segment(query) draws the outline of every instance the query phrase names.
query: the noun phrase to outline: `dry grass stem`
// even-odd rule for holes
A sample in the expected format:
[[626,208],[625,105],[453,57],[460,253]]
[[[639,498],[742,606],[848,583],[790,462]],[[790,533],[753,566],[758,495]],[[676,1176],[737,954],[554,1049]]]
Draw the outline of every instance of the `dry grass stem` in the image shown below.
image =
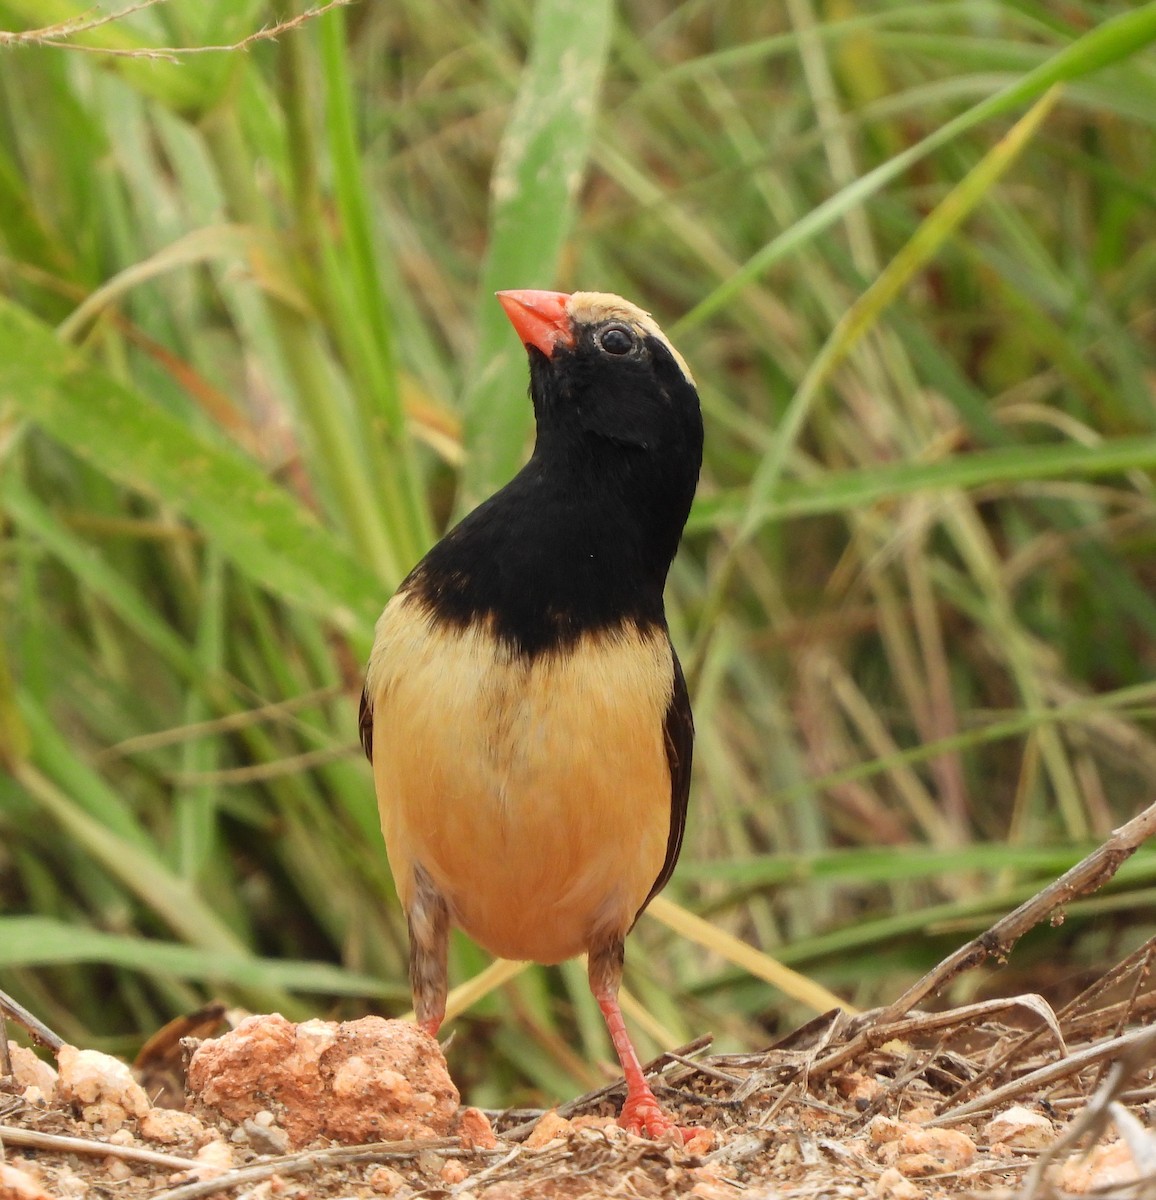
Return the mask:
[[23,1027],[37,1043],[55,1052],[64,1044],[63,1040],[34,1015],[5,992],[0,989],[0,1014],[11,1018]]
[[1022,936],[1065,905],[1102,887],[1141,844],[1156,833],[1156,806],[1155,802],[1115,831],[1104,843],[1064,874],[975,939],[955,951],[903,993],[896,1001],[878,1014],[878,1020],[882,1025],[894,1020],[929,997],[935,995],[962,973],[993,956],[1002,962]]
[[0,1127],[0,1145],[5,1144],[60,1153],[119,1158],[129,1162],[137,1162],[162,1167],[175,1171],[188,1171],[198,1165],[194,1159],[154,1151],[141,1146],[123,1145],[110,1141],[46,1133],[3,1123]]
[[115,13],[89,18],[80,18],[37,29],[22,31],[0,31],[0,46],[41,45],[116,57],[178,62],[181,57],[206,53],[222,53],[243,51],[260,42],[274,40],[333,9],[350,5],[355,0],[329,0],[293,17],[262,28],[233,43],[214,45],[176,47],[148,47],[128,48],[86,45],[73,39],[140,11],[168,1],[166,0],[143,0]]

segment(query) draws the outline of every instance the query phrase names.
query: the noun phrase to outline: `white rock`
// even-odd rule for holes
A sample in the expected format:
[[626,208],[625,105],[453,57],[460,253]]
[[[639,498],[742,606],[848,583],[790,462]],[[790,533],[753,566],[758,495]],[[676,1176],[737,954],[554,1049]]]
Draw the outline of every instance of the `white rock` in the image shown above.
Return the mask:
[[112,1056],[93,1050],[81,1050],[69,1045],[63,1045],[57,1055],[59,1074],[57,1081],[57,1098],[80,1108],[84,1120],[91,1125],[100,1124],[107,1133],[119,1129],[127,1117],[141,1117],[150,1111],[151,1106],[144,1089],[133,1079],[129,1066]]
[[1028,1149],[1042,1149],[1054,1143],[1055,1134],[1052,1124],[1045,1116],[1018,1104],[997,1115],[987,1122],[982,1131],[984,1137],[989,1144],[1002,1143],[1009,1146]]

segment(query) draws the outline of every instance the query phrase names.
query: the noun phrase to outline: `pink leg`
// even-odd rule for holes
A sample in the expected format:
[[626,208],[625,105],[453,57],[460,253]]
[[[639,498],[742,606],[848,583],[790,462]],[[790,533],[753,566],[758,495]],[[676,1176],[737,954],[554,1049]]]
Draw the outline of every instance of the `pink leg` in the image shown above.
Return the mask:
[[627,1031],[615,991],[605,987],[594,992],[606,1022],[615,1051],[622,1067],[627,1087],[627,1095],[618,1123],[629,1132],[659,1138],[664,1137],[673,1131],[679,1132],[683,1140],[688,1140],[693,1131],[680,1128],[662,1108],[645,1079],[640,1063]]

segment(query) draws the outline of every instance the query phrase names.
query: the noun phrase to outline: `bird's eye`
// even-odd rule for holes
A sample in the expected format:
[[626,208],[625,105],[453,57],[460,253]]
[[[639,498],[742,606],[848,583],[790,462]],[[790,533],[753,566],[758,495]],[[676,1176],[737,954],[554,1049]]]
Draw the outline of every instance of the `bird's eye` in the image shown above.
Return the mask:
[[635,342],[633,334],[625,325],[611,325],[602,331],[598,338],[599,345],[607,353],[618,356],[627,354],[633,349]]

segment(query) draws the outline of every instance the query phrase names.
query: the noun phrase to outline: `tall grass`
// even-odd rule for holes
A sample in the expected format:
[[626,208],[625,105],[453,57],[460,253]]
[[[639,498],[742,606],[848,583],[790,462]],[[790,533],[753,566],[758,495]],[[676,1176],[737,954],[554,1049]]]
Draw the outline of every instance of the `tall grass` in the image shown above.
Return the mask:
[[[170,0],[87,29],[84,0],[0,0],[0,24],[13,31],[79,19],[61,43],[0,40],[0,590],[0,983],[70,1039],[129,1051],[163,1020],[212,996],[292,1014],[405,1010],[405,936],[377,831],[371,779],[354,741],[356,698],[376,611],[438,531],[517,467],[531,432],[523,356],[490,294],[496,286],[604,288],[644,303],[675,336],[701,385],[708,432],[703,483],[668,595],[672,629],[693,674],[699,746],[686,851],[668,896],[863,1006],[886,1000],[959,937],[1031,891],[1150,798],[1156,785],[1156,508],[1156,4],[949,0],[934,4],[793,0],[781,6],[560,0],[348,6],[238,51],[153,56],[157,48],[231,45],[302,6]],[[520,974],[458,1019],[455,1069],[475,1101],[495,1103],[594,1083],[610,1051],[579,965]],[[753,1044],[804,1013],[764,981],[644,918],[631,941],[627,980],[634,1016],[655,1043],[711,1029],[728,1044]],[[1060,989],[1149,928],[1156,853],[1140,853],[1111,888],[1013,960],[1034,987]],[[486,958],[462,938],[453,943],[453,980],[477,976]],[[1023,980],[982,977],[963,986],[1007,988]]]

